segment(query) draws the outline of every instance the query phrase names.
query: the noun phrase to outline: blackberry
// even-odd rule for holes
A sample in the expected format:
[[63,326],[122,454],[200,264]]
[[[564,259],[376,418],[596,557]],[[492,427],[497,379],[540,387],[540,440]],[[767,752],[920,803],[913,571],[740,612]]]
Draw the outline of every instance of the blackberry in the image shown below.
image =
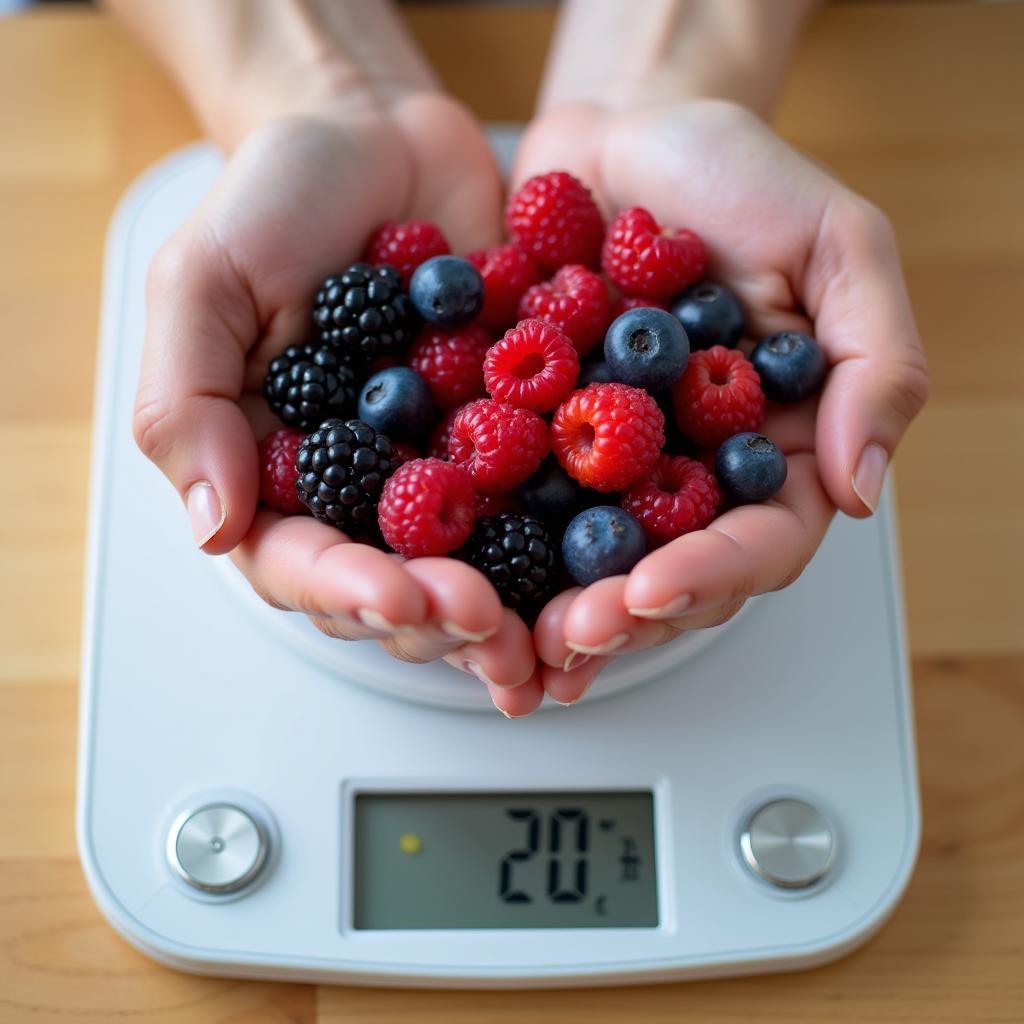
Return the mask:
[[362,532],[371,531],[376,525],[376,509],[384,483],[400,464],[390,440],[360,420],[328,419],[303,441],[296,457],[296,488],[299,498],[317,519],[345,530]]
[[403,291],[401,277],[395,268],[386,264],[374,267],[366,263],[355,263],[341,274],[327,278],[316,295],[313,313],[314,322],[320,330],[323,341],[334,345],[351,358],[367,363],[383,356],[400,355],[414,340],[419,322],[418,316],[408,295]]
[[477,523],[473,535],[462,550],[462,556],[487,577],[497,591],[504,605],[517,612],[526,620],[534,619],[553,592],[558,582],[556,567],[556,545],[543,523],[532,515],[506,511],[494,516],[481,518]]
[[334,348],[313,344],[290,346],[269,364],[262,391],[272,411],[287,425],[309,431],[329,418],[347,415],[354,411],[358,395],[356,373],[339,356]]

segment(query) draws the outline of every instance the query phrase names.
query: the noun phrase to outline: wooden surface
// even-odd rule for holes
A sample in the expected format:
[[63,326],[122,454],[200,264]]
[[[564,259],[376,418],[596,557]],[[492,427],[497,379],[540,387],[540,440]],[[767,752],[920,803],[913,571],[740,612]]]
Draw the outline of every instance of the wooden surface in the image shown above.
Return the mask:
[[[913,297],[934,373],[934,399],[898,455],[900,514],[915,679],[925,823],[921,861],[904,903],[880,937],[846,960],[805,974],[651,988],[514,994],[394,992],[198,979],[155,966],[116,937],[91,904],[76,860],[73,827],[75,721],[90,411],[104,229],[118,195],[149,162],[195,135],[194,125],[169,85],[116,26],[93,13],[49,11],[0,23],[0,329],[5,389],[0,405],[0,1021],[315,1022],[496,1022],[749,1021],[1024,1021],[1024,586],[1024,472],[1024,365],[1020,305],[1024,300],[1024,61],[1024,6],[911,3],[833,5],[816,19],[796,59],[778,119],[783,134],[827,162],[891,213],[902,240]],[[414,26],[455,89],[488,118],[526,117],[552,16],[545,8],[449,8],[411,9]]]

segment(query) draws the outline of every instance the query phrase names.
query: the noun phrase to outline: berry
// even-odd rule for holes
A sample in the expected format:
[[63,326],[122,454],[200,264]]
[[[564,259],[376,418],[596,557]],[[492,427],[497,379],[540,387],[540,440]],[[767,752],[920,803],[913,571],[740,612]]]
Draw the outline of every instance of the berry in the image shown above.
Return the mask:
[[608,505],[593,507],[580,513],[571,521],[564,534],[562,544],[563,561],[571,576],[583,587],[605,577],[629,573],[646,553],[644,533],[639,523],[627,511]]
[[626,293],[667,300],[698,279],[704,270],[706,259],[704,243],[697,235],[685,228],[669,233],[659,225],[648,211],[638,206],[619,213],[610,226],[602,251],[602,267],[610,279]]
[[407,367],[396,367],[382,370],[369,378],[360,395],[358,407],[359,418],[379,432],[391,438],[414,442],[426,435],[434,422],[434,408],[427,382],[414,370]]
[[260,499],[265,506],[286,514],[297,514],[306,512],[305,505],[301,502],[296,491],[296,455],[305,435],[302,431],[285,428],[271,433],[259,443]]
[[510,199],[505,212],[506,225],[513,240],[522,248],[544,269],[552,272],[566,264],[582,264],[595,270],[599,265],[604,226],[602,215],[590,192],[584,184],[567,172],[558,171],[531,178]]
[[315,296],[313,318],[324,341],[338,347],[348,358],[368,364],[382,356],[392,356],[403,352],[413,340],[419,320],[407,294],[403,291],[400,275],[396,269],[387,265],[373,267],[365,263],[356,263],[339,275],[327,278]]
[[417,449],[410,445],[402,442],[392,441],[392,446],[396,462],[396,466],[423,457]]
[[757,372],[740,351],[714,345],[711,349],[692,353],[687,368],[673,387],[673,402],[677,423],[686,436],[699,445],[714,447],[735,433],[759,429],[765,410],[765,399]]
[[471,535],[475,520],[475,494],[471,477],[465,470],[449,462],[429,458],[414,460],[399,467],[385,484],[379,506],[379,526],[385,542],[395,551],[409,558],[444,555],[461,546]]
[[449,460],[449,445],[452,429],[457,415],[463,407],[451,410],[447,414],[435,427],[427,447],[427,453],[429,457],[445,460]]
[[425,321],[453,329],[467,324],[475,318],[482,308],[484,299],[484,284],[479,270],[465,259],[448,255],[431,257],[414,271],[410,284],[410,295],[413,305]]
[[521,488],[526,507],[530,513],[552,526],[562,527],[579,512],[589,506],[594,493],[583,488],[565,472],[554,458],[548,457],[541,467]]
[[652,470],[664,442],[664,417],[654,398],[642,390],[618,383],[590,385],[573,393],[556,411],[551,426],[551,446],[562,467],[578,482],[604,493],[622,489]]
[[608,325],[610,304],[607,287],[601,277],[579,264],[563,266],[550,281],[534,285],[525,292],[519,305],[519,319],[536,318],[558,327],[570,338],[580,355],[585,355],[601,340]]
[[673,456],[662,454],[652,472],[636,482],[622,496],[622,507],[637,519],[643,529],[650,549],[662,545],[686,533],[705,528],[714,518],[720,502],[720,493],[714,476],[701,462],[682,456]]
[[732,436],[722,444],[717,453],[715,463],[716,477],[724,492],[734,501],[740,503],[750,503],[762,501],[771,497],[781,489],[787,477],[787,461],[779,448],[768,437],[752,432],[744,432]]
[[525,619],[533,619],[553,592],[557,579],[555,568],[556,545],[542,522],[534,516],[511,511],[479,519],[470,541],[461,554],[472,565],[485,575],[495,588],[503,604],[519,613]]
[[743,336],[746,328],[745,315],[736,295],[723,285],[707,281],[703,281],[690,287],[675,299],[671,307],[672,314],[679,319],[687,334],[692,350],[705,349],[717,345],[734,348]]
[[376,506],[385,482],[398,465],[390,440],[360,420],[331,419],[324,422],[301,443],[295,463],[297,473],[296,488],[300,499],[318,519],[346,530],[365,530],[374,527]]
[[449,454],[452,462],[469,470],[477,490],[487,492],[505,492],[525,481],[534,473],[549,450],[548,426],[536,413],[487,399],[481,399],[464,406],[455,417],[449,443]]
[[270,362],[263,386],[263,392],[273,413],[286,424],[304,430],[312,430],[325,419],[346,415],[354,410],[356,398],[356,376],[351,367],[341,360],[336,350],[331,347],[307,344],[292,346]]
[[638,308],[650,308],[668,309],[667,304],[661,300],[642,296],[622,295],[612,303],[610,318],[614,320],[628,310]]
[[582,388],[594,383],[609,383],[614,382],[614,377],[606,360],[590,361],[582,367],[577,383],[577,388]]
[[572,342],[556,327],[538,320],[524,320],[490,348],[484,361],[484,380],[487,391],[494,399],[537,412],[553,410],[573,389],[579,373],[579,359]]
[[767,398],[782,403],[793,403],[801,401],[818,391],[824,380],[827,370],[827,361],[821,346],[811,337],[801,332],[785,331],[771,335],[759,342],[751,356],[751,360],[761,379],[762,386]]
[[638,308],[625,312],[611,324],[606,337],[604,347],[605,358],[614,379],[629,385],[643,388],[653,393],[670,387],[686,368],[690,350],[686,335],[679,321],[667,311],[651,308]]
[[507,244],[488,250],[477,250],[466,257],[481,273],[484,282],[485,300],[478,320],[488,328],[499,333],[516,321],[519,302],[526,290],[541,280],[541,270],[535,262],[524,250],[513,244]]
[[487,351],[493,343],[491,336],[483,329],[474,324],[452,332],[431,328],[425,330],[407,356],[407,364],[419,373],[427,382],[434,402],[440,409],[452,409],[484,394],[483,364]]
[[390,264],[400,273],[403,283],[407,286],[415,269],[432,256],[449,254],[451,250],[448,241],[437,226],[429,222],[413,220],[403,223],[386,223],[377,229],[368,241],[365,258],[369,264]]

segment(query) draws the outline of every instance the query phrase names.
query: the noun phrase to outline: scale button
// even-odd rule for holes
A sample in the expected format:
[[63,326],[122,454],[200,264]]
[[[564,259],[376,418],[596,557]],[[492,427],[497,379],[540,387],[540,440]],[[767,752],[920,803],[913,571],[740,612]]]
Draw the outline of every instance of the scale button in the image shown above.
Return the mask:
[[207,893],[226,894],[236,892],[252,882],[259,874],[267,859],[268,843],[266,830],[247,812],[233,804],[216,803],[182,814],[172,827],[168,844],[168,855],[172,868],[190,886]]
[[794,889],[810,886],[825,876],[834,860],[835,838],[829,822],[819,809],[803,801],[794,799],[780,799],[765,804],[753,813],[740,836],[740,848],[744,862],[761,878],[778,887]]

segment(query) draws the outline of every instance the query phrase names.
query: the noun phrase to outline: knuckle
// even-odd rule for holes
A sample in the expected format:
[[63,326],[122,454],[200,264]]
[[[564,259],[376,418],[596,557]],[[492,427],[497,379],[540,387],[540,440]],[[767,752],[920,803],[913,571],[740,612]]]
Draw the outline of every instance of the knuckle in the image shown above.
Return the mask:
[[890,388],[891,402],[896,413],[907,423],[914,419],[921,411],[930,396],[930,380],[926,362],[920,350],[915,348],[907,356],[902,358],[894,365]]
[[[317,616],[306,616],[318,631],[333,639],[348,641],[354,638],[345,634],[335,622],[328,618]],[[258,595],[272,607],[284,610],[284,606],[278,604],[266,594],[254,587]]]
[[869,200],[857,195],[851,194],[844,215],[844,231],[867,244],[871,248],[896,247],[896,237],[894,228],[888,216],[876,205]]
[[745,598],[729,601],[718,609],[711,616],[707,624],[708,628],[712,628],[723,625],[734,617],[745,604]]
[[161,247],[154,256],[148,269],[146,281],[147,293],[151,299],[167,293],[183,280],[189,271],[191,258],[187,247],[176,236]]
[[810,562],[810,557],[802,557],[794,567],[778,584],[771,588],[772,592],[776,592],[786,589],[798,580],[805,570]]
[[159,463],[164,459],[173,446],[175,417],[173,408],[165,397],[140,393],[137,398],[132,421],[132,431],[135,442],[144,455],[151,461]]

